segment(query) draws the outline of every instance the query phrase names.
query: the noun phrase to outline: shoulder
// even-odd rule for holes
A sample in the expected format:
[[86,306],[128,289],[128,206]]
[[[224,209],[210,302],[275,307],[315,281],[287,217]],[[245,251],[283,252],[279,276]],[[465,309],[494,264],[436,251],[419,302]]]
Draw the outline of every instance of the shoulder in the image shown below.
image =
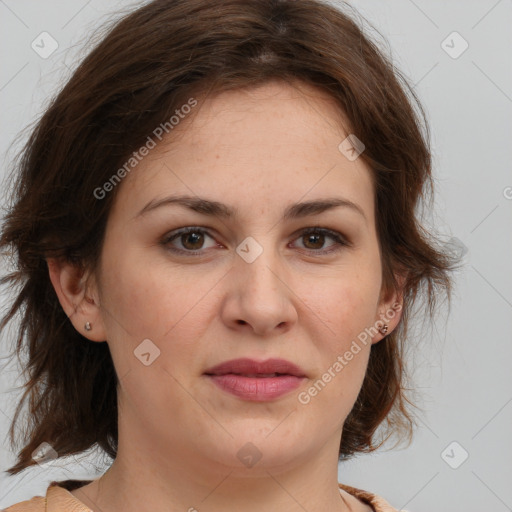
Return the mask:
[[362,502],[368,505],[376,512],[400,512],[399,510],[393,507],[383,498],[373,493],[367,491],[343,484],[339,483],[340,489],[345,491],[358,499]]
[[36,496],[28,500],[17,503],[4,509],[4,512],[45,512],[45,497],[40,496]]
[[89,508],[79,501],[68,490],[69,486],[68,482],[76,482],[76,481],[54,482],[49,483],[45,496],[35,496],[30,499],[11,505],[1,512],[44,512],[49,511],[58,512],[71,510],[74,512],[91,512]]

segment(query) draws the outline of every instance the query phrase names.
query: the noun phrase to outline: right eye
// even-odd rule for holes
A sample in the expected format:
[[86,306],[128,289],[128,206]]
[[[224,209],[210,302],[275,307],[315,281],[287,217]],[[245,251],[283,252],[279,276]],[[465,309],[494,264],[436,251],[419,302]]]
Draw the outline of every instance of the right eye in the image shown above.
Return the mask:
[[[199,250],[204,248],[205,235],[213,239],[208,233],[207,231],[202,228],[194,227],[186,227],[186,228],[175,230],[167,234],[162,241],[162,244],[171,251],[179,254],[196,256],[204,254],[204,251],[198,252]],[[176,239],[183,248],[177,248],[170,243],[175,241]],[[211,247],[216,245],[213,244]]]

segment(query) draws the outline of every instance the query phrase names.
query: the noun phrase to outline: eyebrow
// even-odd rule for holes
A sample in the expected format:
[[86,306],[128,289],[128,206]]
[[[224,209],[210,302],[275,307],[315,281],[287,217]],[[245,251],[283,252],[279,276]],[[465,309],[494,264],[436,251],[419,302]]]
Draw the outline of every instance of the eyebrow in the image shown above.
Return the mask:
[[[177,205],[184,207],[204,215],[228,219],[236,219],[240,216],[237,208],[233,208],[220,202],[206,199],[195,196],[183,195],[174,195],[157,200],[153,200],[146,204],[144,207],[135,217],[139,217],[164,206]],[[340,207],[346,207],[360,214],[367,223],[367,218],[362,208],[354,202],[344,198],[335,197],[297,203],[289,206],[283,214],[282,220],[287,220],[301,218],[308,216],[317,215],[329,210]]]

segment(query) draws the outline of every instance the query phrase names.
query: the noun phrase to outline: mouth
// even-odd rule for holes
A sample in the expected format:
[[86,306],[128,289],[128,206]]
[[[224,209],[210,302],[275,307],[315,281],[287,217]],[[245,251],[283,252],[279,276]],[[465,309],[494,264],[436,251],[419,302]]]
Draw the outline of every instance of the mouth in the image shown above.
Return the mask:
[[289,393],[298,387],[306,377],[305,372],[298,366],[288,361],[281,359],[271,359],[260,362],[247,358],[224,362],[205,371],[204,375],[210,379],[221,390],[244,400],[261,402],[273,400]]

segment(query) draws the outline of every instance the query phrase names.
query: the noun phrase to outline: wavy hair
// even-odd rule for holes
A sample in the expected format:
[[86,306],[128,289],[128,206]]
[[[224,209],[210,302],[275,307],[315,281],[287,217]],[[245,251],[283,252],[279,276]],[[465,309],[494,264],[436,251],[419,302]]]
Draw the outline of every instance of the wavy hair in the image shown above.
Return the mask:
[[[340,9],[320,0],[155,0],[120,18],[103,36],[42,114],[12,169],[10,200],[0,234],[0,248],[13,266],[0,282],[15,294],[0,325],[3,333],[10,322],[18,319],[14,353],[28,355],[22,366],[27,380],[8,434],[19,459],[7,472],[13,475],[36,463],[31,453],[46,441],[62,456],[80,453],[96,445],[114,459],[117,452],[117,376],[107,343],[92,343],[76,331],[60,305],[48,275],[47,257],[62,257],[85,269],[97,269],[109,212],[120,186],[99,200],[93,192],[104,185],[159,124],[166,122],[190,96],[256,86],[275,79],[308,83],[330,94],[349,122],[350,131],[367,146],[359,157],[370,167],[375,190],[376,225],[382,258],[383,284],[388,289],[398,289],[397,275],[404,275],[402,316],[398,328],[372,347],[365,379],[354,407],[346,419],[339,451],[341,459],[377,449],[377,428],[381,426],[384,441],[392,434],[411,439],[414,425],[413,403],[407,396],[407,374],[404,362],[411,308],[421,297],[425,311],[432,316],[440,294],[450,297],[452,261],[437,239],[422,226],[415,208],[434,193],[428,123],[423,108],[408,80],[397,70],[392,61],[366,33],[360,16],[349,4],[340,2]],[[28,398],[29,414],[23,429],[18,428],[19,413]]]

